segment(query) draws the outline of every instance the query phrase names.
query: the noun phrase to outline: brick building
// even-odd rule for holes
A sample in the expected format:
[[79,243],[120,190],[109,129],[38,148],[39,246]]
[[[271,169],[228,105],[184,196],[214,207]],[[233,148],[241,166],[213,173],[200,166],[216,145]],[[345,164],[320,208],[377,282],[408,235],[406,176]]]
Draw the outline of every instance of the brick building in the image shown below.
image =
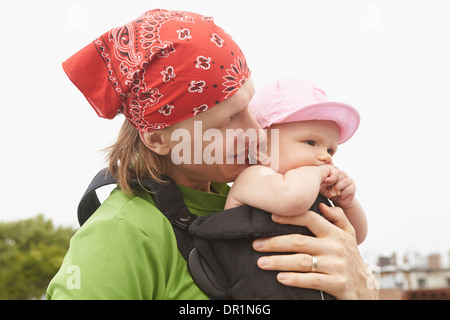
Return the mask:
[[430,255],[425,259],[416,259],[413,264],[409,259],[403,259],[402,263],[398,265],[396,254],[388,258],[380,256],[379,265],[380,299],[393,300],[450,300],[450,266],[442,263],[441,255],[437,254]]

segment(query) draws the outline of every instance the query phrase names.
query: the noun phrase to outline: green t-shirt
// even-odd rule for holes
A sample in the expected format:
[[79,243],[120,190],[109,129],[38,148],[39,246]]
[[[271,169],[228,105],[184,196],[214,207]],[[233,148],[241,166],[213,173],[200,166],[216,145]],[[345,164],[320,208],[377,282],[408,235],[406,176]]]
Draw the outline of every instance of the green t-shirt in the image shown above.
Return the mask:
[[[60,269],[50,283],[47,292],[47,299],[133,299],[180,300],[209,299],[197,286],[188,271],[187,264],[177,247],[177,242],[171,224],[157,208],[151,195],[143,190],[139,191],[137,195],[127,195],[119,189],[115,189],[109,197],[71,239],[70,246]],[[211,184],[217,193],[207,193],[179,186],[183,198],[189,210],[200,217],[223,210],[229,189],[227,184]]]

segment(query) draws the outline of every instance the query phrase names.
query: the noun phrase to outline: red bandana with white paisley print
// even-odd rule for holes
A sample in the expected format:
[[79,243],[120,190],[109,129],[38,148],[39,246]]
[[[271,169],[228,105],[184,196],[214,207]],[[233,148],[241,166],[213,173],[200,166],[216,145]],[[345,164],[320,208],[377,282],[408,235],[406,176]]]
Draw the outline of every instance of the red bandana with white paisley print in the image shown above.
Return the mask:
[[71,80],[84,95],[100,117],[111,119],[121,112],[139,131],[146,132],[162,129],[209,109],[228,98],[240,89],[251,75],[244,54],[230,36],[214,23],[213,18],[189,12],[156,9],[149,11],[126,25],[110,30],[82,49],[63,63],[63,68]]

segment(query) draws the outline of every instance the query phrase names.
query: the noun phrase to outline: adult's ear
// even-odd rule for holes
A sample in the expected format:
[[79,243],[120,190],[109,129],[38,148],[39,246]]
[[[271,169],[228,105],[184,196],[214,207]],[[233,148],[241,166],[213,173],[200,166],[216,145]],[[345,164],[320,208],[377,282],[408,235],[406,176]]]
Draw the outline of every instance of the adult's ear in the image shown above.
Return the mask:
[[166,135],[162,134],[164,133],[160,131],[156,131],[154,132],[139,132],[142,141],[147,147],[148,148],[157,154],[163,156],[165,156],[169,154],[171,149],[170,150],[170,145],[166,139]]

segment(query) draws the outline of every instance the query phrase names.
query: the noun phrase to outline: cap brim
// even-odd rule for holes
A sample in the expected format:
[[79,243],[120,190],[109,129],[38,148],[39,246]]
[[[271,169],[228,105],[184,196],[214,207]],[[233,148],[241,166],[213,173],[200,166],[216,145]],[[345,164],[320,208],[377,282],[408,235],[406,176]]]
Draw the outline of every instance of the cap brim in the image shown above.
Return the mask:
[[275,122],[278,123],[284,123],[301,121],[322,120],[334,121],[338,126],[340,130],[340,138],[338,144],[342,144],[351,138],[359,127],[360,120],[360,116],[358,111],[350,105],[338,102],[330,101],[313,104],[305,107]]

